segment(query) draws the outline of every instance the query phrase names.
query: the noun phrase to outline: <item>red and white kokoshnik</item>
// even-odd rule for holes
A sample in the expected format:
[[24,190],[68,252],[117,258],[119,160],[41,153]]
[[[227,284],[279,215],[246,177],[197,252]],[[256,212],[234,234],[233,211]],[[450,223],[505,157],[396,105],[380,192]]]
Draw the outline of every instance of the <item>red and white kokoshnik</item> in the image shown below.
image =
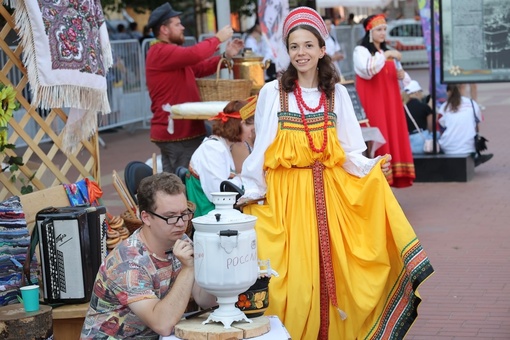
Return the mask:
[[290,30],[296,26],[303,25],[308,25],[314,28],[319,32],[323,39],[326,39],[329,35],[328,30],[321,16],[316,11],[311,8],[307,7],[298,7],[289,12],[287,17],[284,22],[283,29],[283,38],[286,42]]

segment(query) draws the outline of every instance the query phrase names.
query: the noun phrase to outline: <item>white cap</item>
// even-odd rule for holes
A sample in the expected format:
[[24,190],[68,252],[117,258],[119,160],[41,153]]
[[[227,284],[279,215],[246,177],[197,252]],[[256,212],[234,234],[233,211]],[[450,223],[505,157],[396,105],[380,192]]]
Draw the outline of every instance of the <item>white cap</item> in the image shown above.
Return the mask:
[[406,93],[411,94],[417,92],[422,91],[422,89],[418,82],[414,80],[411,80],[410,82],[404,89]]

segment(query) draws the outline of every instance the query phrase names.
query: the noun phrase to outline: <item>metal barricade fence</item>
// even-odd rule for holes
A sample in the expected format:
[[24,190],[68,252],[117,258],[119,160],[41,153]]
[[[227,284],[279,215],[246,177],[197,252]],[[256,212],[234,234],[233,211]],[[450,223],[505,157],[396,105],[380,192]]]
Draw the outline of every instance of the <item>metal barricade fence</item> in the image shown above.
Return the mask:
[[147,111],[150,111],[150,105],[147,100],[148,94],[145,89],[145,59],[139,41],[135,39],[117,40],[111,41],[113,60],[113,65],[107,74],[107,91],[111,109],[111,113],[104,115],[100,113],[98,117],[98,123],[99,131],[135,123],[142,122],[147,119]]
[[331,33],[339,44],[344,55],[344,59],[339,62],[342,75],[345,79],[350,80],[355,78],[354,68],[353,61],[353,51],[363,37],[365,33],[362,25],[358,24],[359,25],[340,25],[333,28]]

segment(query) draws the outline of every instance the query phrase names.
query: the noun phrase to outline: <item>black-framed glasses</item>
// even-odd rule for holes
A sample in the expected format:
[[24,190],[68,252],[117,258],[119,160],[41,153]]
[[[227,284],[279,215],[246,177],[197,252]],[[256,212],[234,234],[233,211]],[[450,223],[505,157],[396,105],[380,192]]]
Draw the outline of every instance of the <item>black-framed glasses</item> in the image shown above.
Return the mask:
[[184,223],[185,223],[192,219],[192,217],[194,213],[191,209],[187,209],[185,213],[181,215],[178,215],[166,217],[158,214],[154,212],[146,210],[148,214],[149,213],[165,221],[169,225],[173,225],[178,223],[181,218]]

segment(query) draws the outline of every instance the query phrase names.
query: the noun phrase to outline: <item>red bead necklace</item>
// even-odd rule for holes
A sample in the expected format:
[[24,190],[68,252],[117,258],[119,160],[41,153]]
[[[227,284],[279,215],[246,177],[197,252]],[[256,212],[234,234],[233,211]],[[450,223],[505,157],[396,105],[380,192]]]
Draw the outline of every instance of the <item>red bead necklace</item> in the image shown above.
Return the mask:
[[[302,95],[301,88],[297,80],[295,82],[295,89],[294,93],[296,98],[298,107],[300,111],[302,121],[309,144],[312,150],[317,153],[321,153],[325,150],[327,143],[328,139],[327,135],[328,121],[328,115],[326,111],[326,97],[325,92],[322,91],[318,106],[315,108],[310,108],[304,101]],[[320,149],[316,148],[313,142],[305,115],[304,110],[305,109],[311,112],[317,112],[322,108],[324,108],[324,121],[323,132],[324,136],[322,145]]]

